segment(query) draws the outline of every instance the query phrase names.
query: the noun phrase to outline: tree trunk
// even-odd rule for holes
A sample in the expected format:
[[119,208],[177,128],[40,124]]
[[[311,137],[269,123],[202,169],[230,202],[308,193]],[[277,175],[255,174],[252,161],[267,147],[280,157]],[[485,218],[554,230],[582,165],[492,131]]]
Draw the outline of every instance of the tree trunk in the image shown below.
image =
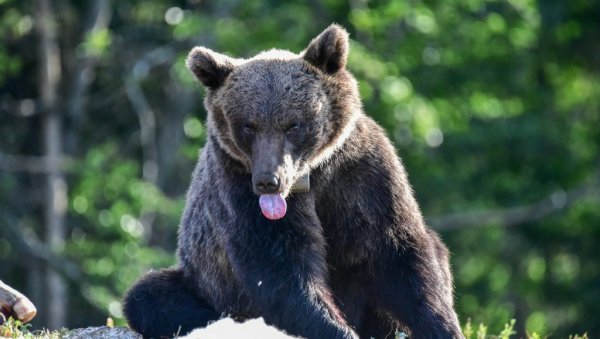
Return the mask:
[[[64,245],[65,233],[64,220],[67,204],[66,184],[61,170],[62,146],[61,118],[59,112],[58,90],[61,79],[61,72],[60,51],[56,36],[56,23],[50,0],[38,0],[36,13],[40,39],[40,89],[42,105],[44,113],[43,124],[43,139],[48,171],[46,176],[45,225],[46,240],[50,248],[56,252],[62,252]],[[47,317],[47,327],[51,329],[58,329],[66,325],[67,302],[68,298],[66,284],[63,278],[51,268],[47,266],[46,273],[46,280],[47,288],[45,313]]]

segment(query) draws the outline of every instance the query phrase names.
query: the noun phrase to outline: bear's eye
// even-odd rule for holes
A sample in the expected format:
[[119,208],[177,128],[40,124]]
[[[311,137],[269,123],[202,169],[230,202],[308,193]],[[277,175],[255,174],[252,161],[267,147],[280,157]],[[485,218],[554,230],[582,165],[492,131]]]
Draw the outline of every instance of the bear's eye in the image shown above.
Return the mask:
[[248,124],[245,124],[243,127],[243,131],[245,134],[252,135],[255,133],[255,129],[252,125]]
[[300,127],[300,124],[296,123],[294,123],[287,128],[286,133],[289,134],[295,133],[299,131]]

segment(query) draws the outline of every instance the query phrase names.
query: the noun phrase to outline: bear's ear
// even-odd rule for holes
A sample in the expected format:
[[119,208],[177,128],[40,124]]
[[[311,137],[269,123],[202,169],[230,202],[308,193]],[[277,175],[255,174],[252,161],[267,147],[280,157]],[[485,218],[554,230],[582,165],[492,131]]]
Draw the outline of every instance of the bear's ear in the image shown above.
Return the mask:
[[220,87],[224,82],[228,74],[233,70],[234,66],[231,58],[222,54],[213,51],[207,48],[201,47],[194,47],[189,54],[186,60],[186,64],[188,68],[204,86],[213,89]]
[[344,28],[336,24],[332,24],[318,36],[312,40],[307,48],[303,53],[303,57],[306,61],[320,69],[325,73],[332,74],[345,67],[349,48],[348,38],[348,34]]

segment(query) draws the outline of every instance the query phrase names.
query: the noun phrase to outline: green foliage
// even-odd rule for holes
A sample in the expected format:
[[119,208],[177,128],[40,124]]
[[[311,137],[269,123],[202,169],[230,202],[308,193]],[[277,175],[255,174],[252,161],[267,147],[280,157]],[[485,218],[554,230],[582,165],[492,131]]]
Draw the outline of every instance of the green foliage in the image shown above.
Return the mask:
[[[482,323],[479,323],[476,333],[472,323],[470,317],[465,324],[463,328],[463,333],[466,339],[509,339],[516,334],[515,329],[516,320],[512,319],[507,323],[505,323],[503,328],[498,335],[488,335],[488,326]],[[543,337],[536,332],[529,332],[529,328],[526,333],[528,339],[539,339],[546,338],[548,337]],[[569,335],[569,339],[588,339],[587,332],[582,335]],[[398,338],[398,332],[397,335]]]
[[509,323],[505,324],[503,329],[500,333],[498,337],[500,338],[498,339],[509,339],[511,335],[516,334],[515,330],[514,332],[514,327],[516,320],[514,319],[512,319]]
[[158,187],[140,179],[139,167],[135,162],[118,157],[118,147],[113,143],[106,143],[89,151],[75,172],[80,176],[71,190],[71,206],[75,221],[70,240],[65,250],[66,255],[73,258],[79,258],[83,272],[96,283],[85,288],[84,292],[88,300],[114,317],[122,318],[120,302],[123,291],[150,268],[168,267],[174,263],[173,253],[157,246],[149,246],[148,241],[152,230],[145,227],[141,219],[152,212],[154,219],[157,214],[164,216],[166,221],[170,221],[173,232],[182,206],[180,202],[176,202],[166,197]]

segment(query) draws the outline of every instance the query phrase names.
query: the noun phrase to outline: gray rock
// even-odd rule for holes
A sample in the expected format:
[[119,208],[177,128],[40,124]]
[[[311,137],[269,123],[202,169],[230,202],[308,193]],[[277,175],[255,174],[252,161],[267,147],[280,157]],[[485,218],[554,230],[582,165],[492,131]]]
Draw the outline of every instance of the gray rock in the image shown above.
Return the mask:
[[71,331],[66,334],[61,338],[65,339],[142,339],[141,335],[140,335],[128,328],[124,327],[111,327],[103,326],[101,327],[92,327],[77,329]]

